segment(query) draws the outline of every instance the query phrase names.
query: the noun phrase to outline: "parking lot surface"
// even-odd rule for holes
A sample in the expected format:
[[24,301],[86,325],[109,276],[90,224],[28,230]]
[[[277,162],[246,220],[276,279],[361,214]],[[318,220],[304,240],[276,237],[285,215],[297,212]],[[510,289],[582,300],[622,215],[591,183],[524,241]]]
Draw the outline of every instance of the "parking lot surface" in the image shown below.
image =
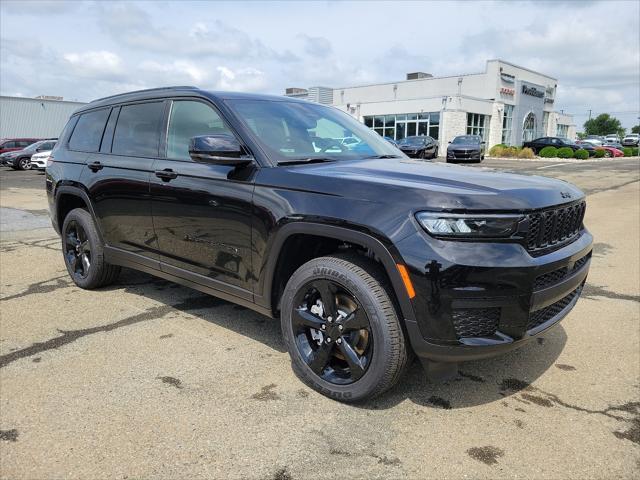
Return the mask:
[[141,273],[125,270],[115,286],[88,292],[75,287],[66,273],[57,236],[48,222],[43,173],[0,170],[0,477],[6,479],[85,478],[256,478],[260,479],[359,478],[639,478],[640,461],[640,161],[632,158],[579,163],[506,160],[488,160],[476,168],[494,168],[555,177],[578,184],[588,195],[586,223],[596,240],[590,275],[581,300],[560,326],[519,350],[494,359],[461,364],[459,377],[447,383],[429,383],[418,361],[395,389],[369,403],[348,406],[328,399],[306,388],[292,373],[277,322],[237,306]]

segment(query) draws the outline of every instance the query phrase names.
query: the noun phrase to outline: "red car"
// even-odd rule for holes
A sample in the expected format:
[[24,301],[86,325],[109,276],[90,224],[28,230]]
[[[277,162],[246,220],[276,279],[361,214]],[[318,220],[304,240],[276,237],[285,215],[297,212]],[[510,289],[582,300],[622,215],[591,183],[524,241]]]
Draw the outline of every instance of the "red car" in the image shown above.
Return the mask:
[[615,148],[610,146],[602,145],[604,146],[594,146],[595,150],[604,150],[605,152],[605,157],[623,157],[624,153],[618,149]]
[[0,154],[12,151],[21,150],[30,145],[41,139],[34,138],[14,138],[10,139],[0,139]]

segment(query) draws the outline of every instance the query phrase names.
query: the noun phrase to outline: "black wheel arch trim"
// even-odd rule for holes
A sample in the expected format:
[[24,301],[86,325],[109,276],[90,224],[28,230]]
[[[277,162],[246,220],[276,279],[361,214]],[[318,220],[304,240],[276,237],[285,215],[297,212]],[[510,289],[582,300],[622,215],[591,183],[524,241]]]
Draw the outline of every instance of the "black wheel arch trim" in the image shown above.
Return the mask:
[[102,232],[89,195],[82,187],[74,185],[59,185],[55,190],[53,209],[51,217],[54,228],[59,235],[60,233],[61,221],[58,217],[59,203],[60,197],[64,195],[70,195],[78,197],[84,201],[94,221],[100,241],[104,244]]
[[[402,314],[405,319],[415,321],[415,316],[411,302],[396,266],[397,262],[390,250],[382,241],[371,235],[354,229],[318,223],[304,222],[293,222],[282,226],[274,235],[274,240],[267,254],[268,258],[264,270],[264,280],[262,292],[255,292],[254,298],[256,303],[271,310],[273,306],[271,302],[274,276],[282,248],[287,239],[296,234],[307,234],[356,244],[370,249],[379,258],[386,273],[389,278]],[[400,258],[399,253],[396,258]]]

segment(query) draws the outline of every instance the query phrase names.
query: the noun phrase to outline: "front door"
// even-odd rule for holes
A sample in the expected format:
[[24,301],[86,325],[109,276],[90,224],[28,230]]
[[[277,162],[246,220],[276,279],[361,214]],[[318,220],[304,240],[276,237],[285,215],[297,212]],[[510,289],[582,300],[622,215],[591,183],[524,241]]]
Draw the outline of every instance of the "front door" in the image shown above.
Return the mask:
[[194,136],[221,133],[233,134],[214,107],[202,100],[173,100],[169,114],[166,139],[166,159],[157,161],[154,165],[154,173],[151,178],[152,210],[162,270],[245,298],[251,298],[251,221],[254,167],[241,169],[192,161],[188,152],[189,139]]

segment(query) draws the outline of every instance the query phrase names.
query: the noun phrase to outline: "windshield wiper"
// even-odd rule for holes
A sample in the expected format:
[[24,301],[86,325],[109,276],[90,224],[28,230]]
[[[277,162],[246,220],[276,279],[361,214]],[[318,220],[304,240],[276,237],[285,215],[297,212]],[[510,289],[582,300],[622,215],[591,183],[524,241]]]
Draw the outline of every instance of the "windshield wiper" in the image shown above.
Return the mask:
[[277,164],[280,165],[304,164],[310,163],[314,163],[333,162],[337,160],[331,158],[325,157],[310,157],[306,158],[297,158],[278,161]]

